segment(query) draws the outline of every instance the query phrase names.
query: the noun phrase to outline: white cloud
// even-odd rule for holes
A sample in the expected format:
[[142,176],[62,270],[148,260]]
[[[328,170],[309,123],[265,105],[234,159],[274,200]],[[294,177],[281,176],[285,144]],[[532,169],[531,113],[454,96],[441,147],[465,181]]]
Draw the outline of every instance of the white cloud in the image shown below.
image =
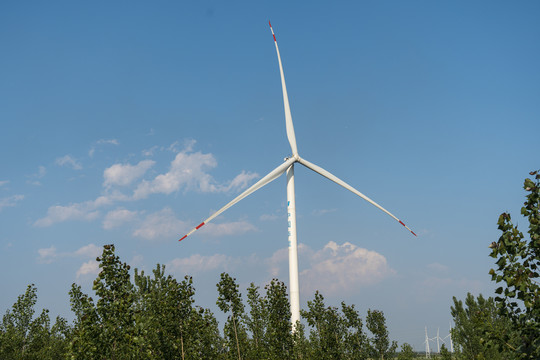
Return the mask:
[[324,215],[328,213],[336,212],[338,210],[336,209],[317,209],[312,211],[312,214],[316,216],[320,216]]
[[256,174],[243,171],[226,185],[218,184],[207,171],[217,166],[217,162],[212,154],[204,154],[200,152],[190,153],[192,145],[188,144],[188,147],[183,151],[177,154],[171,164],[168,172],[158,175],[152,180],[143,180],[138,186],[133,194],[134,199],[142,199],[147,197],[152,194],[170,194],[183,188],[187,190],[194,190],[204,192],[224,192],[234,190],[239,190],[247,187],[249,181],[259,176]]
[[43,178],[45,176],[46,172],[46,168],[43,166],[39,166],[38,169],[38,173],[35,175],[39,178]]
[[[143,160],[134,165],[130,164],[115,164],[105,169],[103,173],[104,180],[103,184],[105,195],[93,201],[88,201],[66,205],[55,205],[48,208],[46,216],[35,221],[33,226],[46,227],[61,222],[73,220],[93,221],[101,215],[99,209],[106,205],[111,205],[115,202],[141,200],[152,194],[170,194],[181,189],[205,192],[218,192],[237,191],[246,188],[258,175],[254,173],[243,171],[227,183],[221,184],[215,181],[207,171],[217,166],[217,162],[212,154],[204,154],[200,152],[191,153],[195,140],[189,140],[184,143],[185,149],[177,154],[171,163],[168,171],[148,180],[143,180],[136,185],[132,197],[124,194],[115,186],[126,186],[131,185],[144,176],[152,166],[157,163],[153,160]],[[169,211],[164,212],[165,217],[159,218],[156,214],[148,216],[134,232],[134,236],[142,237],[148,239],[155,239],[159,237],[167,237],[181,233],[188,227],[185,222],[178,220]],[[255,230],[254,226],[246,222],[241,221],[226,224],[212,225],[205,231],[212,236],[237,234]],[[108,213],[103,221],[103,229],[110,229],[120,225],[125,222],[134,220],[139,213],[119,209]],[[72,156],[67,155],[62,158],[57,159],[56,163],[61,166],[70,166],[76,169],[83,168]],[[117,140],[102,140],[97,143],[117,144]],[[168,149],[176,152],[177,143],[173,143]]]
[[43,166],[39,166],[38,169],[37,173],[35,173],[31,175],[27,176],[32,180],[28,180],[27,183],[34,185],[40,186],[41,184],[42,183],[38,180],[35,179],[40,179],[44,177],[46,174],[46,168]]
[[135,180],[143,176],[156,162],[152,160],[143,160],[136,165],[124,164],[115,164],[108,168],[104,172],[104,186],[109,187],[113,185],[126,186],[130,184]]
[[237,262],[237,259],[221,254],[216,254],[209,256],[204,256],[199,254],[195,254],[187,258],[178,258],[174,259],[166,265],[166,268],[173,272],[177,272],[193,274],[194,273],[208,271],[225,268],[232,263]]
[[206,173],[207,170],[215,167],[217,163],[213,155],[209,154],[179,152],[171,163],[168,173],[158,175],[151,181],[146,180],[140,183],[134,193],[134,199],[140,199],[145,198],[151,194],[159,193],[168,194],[177,191],[182,187],[198,190],[204,192],[215,192],[217,188],[212,177]]
[[146,149],[142,151],[142,155],[145,156],[149,157],[154,155],[155,151],[158,150],[159,147],[158,146],[154,146],[149,149]]
[[90,244],[85,246],[84,246],[74,252],[73,254],[78,256],[94,258],[99,256],[102,252],[102,247],[98,246],[94,244]]
[[47,248],[38,249],[38,255],[39,253],[38,262],[43,263],[49,264],[61,258],[70,258],[77,257],[85,259],[94,259],[102,253],[102,249],[101,247],[91,243],[71,252],[58,252],[55,246]]
[[66,206],[55,205],[48,208],[46,216],[37,220],[33,226],[44,227],[50,226],[56,223],[71,220],[81,220],[90,221],[96,219],[99,215],[99,211],[96,210],[102,206],[108,205],[111,203],[111,199],[104,196],[100,196],[96,200],[79,203],[76,203]]
[[183,145],[185,150],[183,151],[187,151],[189,152],[193,151],[193,149],[197,141],[193,139],[188,139],[184,141]]
[[149,215],[143,220],[139,227],[133,232],[133,236],[140,237],[149,240],[154,240],[160,238],[175,238],[188,231],[189,226],[187,223],[176,218],[174,212],[169,208],[165,208],[160,211]]
[[260,176],[256,173],[245,172],[244,169],[240,174],[235,177],[228,185],[220,188],[220,191],[235,191],[245,189],[252,180],[257,178]]
[[[270,258],[265,261],[269,266],[269,272],[271,277],[275,278],[279,277],[280,271],[284,269],[284,265],[288,258],[288,248],[283,248],[276,251]],[[299,246],[300,247],[301,243]]]
[[3,198],[0,199],[0,212],[3,208],[8,207],[12,207],[16,206],[17,202],[18,202],[24,199],[24,195],[14,195],[12,196],[11,196]]
[[135,255],[131,260],[129,263],[132,267],[139,267],[143,265],[143,263],[144,257],[141,255]]
[[5,185],[9,183],[9,180],[3,180],[5,181],[0,181],[0,186],[1,186]]
[[[169,151],[174,152],[172,153],[177,153],[179,152],[178,147],[179,143],[180,142],[176,141],[170,145],[169,146],[167,149]],[[191,151],[191,149],[190,149],[186,151]]]
[[[339,295],[378,283],[395,274],[394,270],[390,268],[384,256],[374,251],[364,249],[347,242],[340,245],[330,240],[321,250],[314,250],[303,244],[299,244],[299,263],[303,269],[299,274],[302,293],[312,293],[317,290],[329,295]],[[281,248],[265,259],[260,259],[255,254],[247,257],[221,254],[205,255],[195,254],[185,258],[177,258],[166,264],[167,268],[173,272],[193,274],[198,272],[221,271],[236,271],[240,268],[244,271],[257,271],[261,269],[266,269],[268,275],[273,278],[288,278],[288,248]]]
[[438,263],[432,263],[427,265],[428,269],[429,269],[433,271],[444,273],[448,272],[449,269],[448,266]]
[[75,170],[80,170],[82,169],[82,165],[75,159],[69,155],[65,155],[65,156],[56,159],[55,164],[59,166],[66,166],[70,167]]
[[272,221],[276,220],[281,217],[283,217],[277,214],[264,214],[259,217],[259,220],[264,221]]
[[309,292],[317,289],[330,294],[349,292],[360,286],[366,286],[379,282],[395,273],[395,271],[388,266],[386,258],[377,252],[358,247],[348,242],[339,245],[331,240],[324,248],[311,254],[308,262],[310,267],[304,270],[300,274],[302,287]]
[[101,139],[97,141],[97,144],[106,144],[119,145],[119,143],[117,139]]
[[[119,143],[118,140],[114,139],[101,139],[97,141],[96,144],[101,145],[105,144],[116,145],[116,146],[120,144]],[[96,146],[92,146],[88,153],[89,157],[93,157],[94,154],[96,150]]]
[[52,262],[57,258],[58,254],[55,247],[51,246],[52,247],[46,248],[38,249],[39,259],[38,257],[38,262],[43,263],[47,263],[47,264]]
[[103,221],[103,228],[108,230],[122,225],[127,222],[134,221],[137,217],[139,212],[135,211],[131,211],[124,209],[117,209],[107,213]]
[[[138,228],[133,232],[133,236],[140,237],[149,240],[153,240],[161,238],[179,238],[184,235],[193,228],[193,224],[177,219],[173,211],[169,208],[165,208],[160,211],[147,215]],[[256,230],[255,226],[245,221],[236,221],[238,222],[220,223],[218,224],[212,223],[207,224],[198,232],[202,235],[212,237],[241,234]]]
[[256,231],[257,229],[254,225],[249,223],[245,221],[236,221],[238,222],[221,223],[217,224],[213,223],[208,223],[200,230],[201,234],[211,236],[213,237],[229,235],[237,235],[252,231]]
[[[379,253],[358,247],[348,242],[340,245],[330,240],[321,250],[314,250],[302,243],[298,245],[299,266],[304,269],[298,274],[302,293],[313,293],[316,289],[328,295],[341,294],[353,291],[359,287],[373,285],[396,273],[388,265],[385,257]],[[288,254],[288,249],[284,248],[276,251],[272,256],[265,260],[270,276],[275,277],[286,277]]]
[[76,275],[77,279],[84,275],[96,275],[100,272],[99,264],[97,261],[93,260],[89,260],[81,265],[81,267],[77,270]]

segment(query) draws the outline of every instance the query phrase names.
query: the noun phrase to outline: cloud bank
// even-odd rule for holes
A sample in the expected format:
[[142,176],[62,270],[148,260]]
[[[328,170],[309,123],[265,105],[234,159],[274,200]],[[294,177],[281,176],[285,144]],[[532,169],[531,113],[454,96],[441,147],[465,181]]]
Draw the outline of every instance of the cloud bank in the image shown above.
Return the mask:
[[[102,217],[103,229],[108,230],[133,222],[141,217],[144,212],[120,207],[115,210],[109,210],[104,216],[101,211],[120,202],[127,204],[135,204],[155,194],[169,195],[178,191],[221,192],[236,192],[244,189],[259,175],[243,170],[231,180],[223,183],[218,182],[208,172],[217,166],[216,158],[211,153],[193,152],[194,141],[187,141],[182,151],[178,151],[176,142],[165,150],[176,153],[169,165],[168,171],[157,175],[148,173],[156,164],[155,160],[146,159],[134,164],[128,163],[116,163],[106,168],[103,173],[102,193],[96,199],[67,205],[54,205],[49,207],[45,216],[35,221],[33,226],[44,227],[67,221],[92,221]],[[177,219],[170,208],[165,208],[160,211],[147,215],[133,232],[134,236],[151,240],[163,237],[177,236],[188,229],[193,224]],[[213,224],[205,229],[205,233],[209,236],[236,234],[255,230],[254,226],[242,221],[225,224]],[[67,166],[78,170],[82,169],[82,165],[68,154],[56,160],[56,165]],[[8,198],[0,200],[0,208],[13,205],[18,198]],[[97,143],[118,145],[117,140],[102,140]]]

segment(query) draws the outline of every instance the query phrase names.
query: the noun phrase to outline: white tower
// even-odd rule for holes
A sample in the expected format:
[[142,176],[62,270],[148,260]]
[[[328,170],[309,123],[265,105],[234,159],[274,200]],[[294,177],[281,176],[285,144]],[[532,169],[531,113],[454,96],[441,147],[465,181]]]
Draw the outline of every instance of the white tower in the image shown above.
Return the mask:
[[430,358],[430,351],[429,344],[429,340],[427,332],[427,325],[425,328],[425,337],[426,351],[425,349],[426,354],[426,358]]

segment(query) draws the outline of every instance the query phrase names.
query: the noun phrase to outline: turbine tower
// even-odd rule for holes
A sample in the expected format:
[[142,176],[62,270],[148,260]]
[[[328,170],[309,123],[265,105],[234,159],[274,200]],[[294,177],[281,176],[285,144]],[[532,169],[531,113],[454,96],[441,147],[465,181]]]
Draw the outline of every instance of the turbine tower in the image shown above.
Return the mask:
[[290,281],[289,285],[291,312],[291,320],[294,329],[296,323],[300,318],[299,293],[297,247],[296,218],[295,193],[294,186],[294,164],[299,163],[311,170],[334,182],[355,194],[384,212],[398,222],[416,236],[416,234],[394,215],[354,188],[334,175],[320,167],[299,156],[292,119],[286,86],[282,63],[276,38],[271,25],[269,21],[270,27],[273,37],[277,55],[281,79],[285,115],[286,131],[287,137],[292,151],[292,155],[286,158],[284,162],[215,213],[194,228],[179,240],[180,241],[184,239],[232,206],[249,195],[271,182],[286,172],[287,180],[288,232],[289,254],[289,271]]
[[449,338],[450,340],[450,352],[454,353],[453,348],[452,331],[451,321],[450,320],[449,327],[449,333],[443,340],[444,342],[446,338]]
[[430,340],[427,333],[427,325],[425,328],[425,340],[426,348],[425,350],[426,358],[430,358],[430,351],[429,342]]

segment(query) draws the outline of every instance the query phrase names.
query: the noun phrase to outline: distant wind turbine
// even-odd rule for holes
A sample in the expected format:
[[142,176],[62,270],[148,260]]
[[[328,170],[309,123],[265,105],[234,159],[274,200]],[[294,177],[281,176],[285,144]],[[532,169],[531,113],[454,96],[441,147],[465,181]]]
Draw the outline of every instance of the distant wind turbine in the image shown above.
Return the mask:
[[284,163],[280,165],[234,199],[194,228],[178,241],[181,241],[209,222],[229,208],[251,194],[274,180],[286,172],[287,176],[287,195],[288,217],[289,263],[289,269],[290,281],[289,285],[291,312],[291,321],[294,327],[296,323],[300,319],[298,271],[297,246],[296,216],[294,181],[294,164],[299,163],[350,191],[378,208],[397,221],[411,232],[415,236],[417,235],[394,215],[354,188],[322,168],[300,157],[298,152],[293,124],[286,87],[282,63],[276,38],[271,25],[269,21],[270,28],[273,36],[277,54],[281,78],[285,115],[287,137],[291,147],[292,155],[286,158]]

